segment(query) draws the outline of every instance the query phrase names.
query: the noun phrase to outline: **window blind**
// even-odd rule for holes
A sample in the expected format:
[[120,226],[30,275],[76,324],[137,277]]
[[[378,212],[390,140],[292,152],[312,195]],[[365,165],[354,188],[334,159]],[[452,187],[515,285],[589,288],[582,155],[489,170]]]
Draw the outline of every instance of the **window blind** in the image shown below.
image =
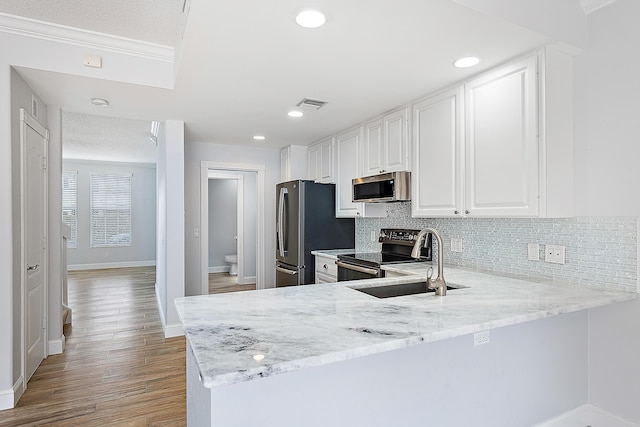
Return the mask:
[[77,171],[62,171],[62,219],[63,223],[69,226],[71,230],[71,234],[67,242],[67,248],[77,248],[77,199],[78,195],[77,178]]
[[90,208],[91,212],[90,231],[90,247],[110,247],[131,246],[131,197],[132,175],[100,174],[92,174],[90,178]]

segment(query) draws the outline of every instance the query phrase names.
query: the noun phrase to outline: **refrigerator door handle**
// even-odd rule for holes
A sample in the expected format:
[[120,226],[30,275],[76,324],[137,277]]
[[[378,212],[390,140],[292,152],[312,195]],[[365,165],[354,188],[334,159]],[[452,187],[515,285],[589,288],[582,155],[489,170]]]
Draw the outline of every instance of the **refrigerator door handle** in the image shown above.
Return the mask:
[[296,271],[290,270],[277,266],[276,267],[275,266],[276,270],[277,271],[281,272],[287,274],[294,276],[292,275],[296,275],[299,273]]
[[281,257],[285,257],[286,253],[284,246],[284,226],[283,222],[284,214],[284,203],[285,197],[288,193],[288,189],[281,186],[279,195],[278,214],[277,234],[278,240],[279,252]]

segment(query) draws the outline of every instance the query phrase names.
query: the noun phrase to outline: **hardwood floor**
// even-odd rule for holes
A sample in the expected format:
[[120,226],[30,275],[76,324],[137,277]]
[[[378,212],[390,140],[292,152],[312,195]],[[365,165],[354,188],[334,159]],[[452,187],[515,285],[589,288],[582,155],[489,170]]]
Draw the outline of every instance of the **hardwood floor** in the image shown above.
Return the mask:
[[69,273],[69,301],[73,311],[73,326],[65,326],[66,346],[64,354],[49,356],[36,371],[16,408],[0,412],[0,426],[186,426],[185,342],[184,337],[164,339],[154,290],[155,267],[102,270]]
[[226,273],[209,273],[209,294],[225,293],[252,290],[256,290],[256,284],[237,284],[237,276],[233,276]]

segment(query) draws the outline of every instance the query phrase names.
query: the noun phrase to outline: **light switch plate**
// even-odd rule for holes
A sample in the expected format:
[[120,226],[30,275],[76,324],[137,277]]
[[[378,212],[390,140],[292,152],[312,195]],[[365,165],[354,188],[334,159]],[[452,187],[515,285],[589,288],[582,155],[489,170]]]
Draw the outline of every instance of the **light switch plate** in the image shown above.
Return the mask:
[[538,261],[540,260],[539,251],[539,244],[533,243],[529,243],[528,246],[528,260],[533,261]]
[[451,238],[451,251],[454,252],[459,252],[459,253],[463,252],[463,240],[459,238]]

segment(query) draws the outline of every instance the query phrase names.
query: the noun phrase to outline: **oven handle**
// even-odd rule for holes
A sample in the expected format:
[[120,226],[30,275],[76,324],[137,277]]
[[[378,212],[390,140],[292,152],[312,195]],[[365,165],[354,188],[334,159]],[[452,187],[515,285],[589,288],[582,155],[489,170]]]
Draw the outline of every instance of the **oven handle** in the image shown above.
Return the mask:
[[336,260],[335,263],[338,267],[346,268],[347,269],[356,271],[367,274],[373,275],[377,277],[379,273],[377,270],[358,266],[350,264],[348,264],[338,260]]

